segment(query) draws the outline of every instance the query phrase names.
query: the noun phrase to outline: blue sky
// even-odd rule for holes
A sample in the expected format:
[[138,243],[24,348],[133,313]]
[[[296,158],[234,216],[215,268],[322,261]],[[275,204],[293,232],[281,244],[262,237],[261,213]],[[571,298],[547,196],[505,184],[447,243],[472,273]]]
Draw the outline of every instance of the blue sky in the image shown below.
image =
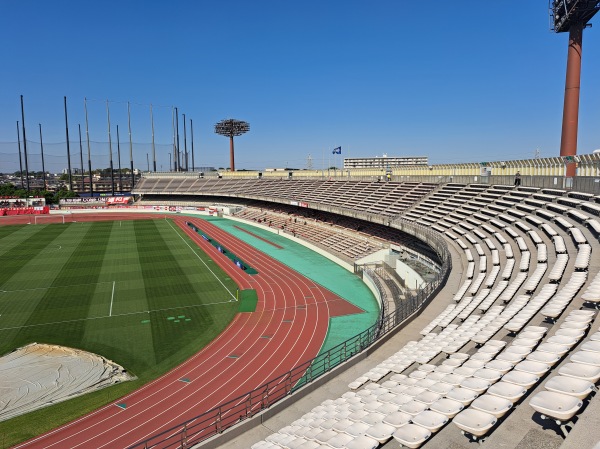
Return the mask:
[[[29,152],[39,152],[38,122],[43,126],[45,154],[53,172],[65,164],[63,95],[68,97],[71,140],[77,140],[77,123],[84,124],[83,98],[88,97],[91,141],[108,141],[105,99],[110,100],[112,146],[116,157],[116,124],[120,130],[123,164],[128,166],[127,101],[131,102],[132,131],[135,165],[145,170],[151,140],[149,104],[154,106],[158,166],[166,170],[171,139],[171,105],[193,120],[196,166],[228,167],[228,139],[214,134],[213,124],[226,117],[249,121],[251,132],[236,139],[236,168],[305,167],[310,153],[315,169],[328,164],[332,148],[342,145],[344,156],[427,155],[432,163],[499,160],[533,157],[537,148],[543,157],[559,154],[568,35],[550,33],[546,0],[454,1],[409,2],[404,0],[283,2],[272,0],[214,2],[202,1],[157,2],[105,1],[99,2],[4,0],[0,3],[0,87],[0,171],[16,170],[16,120],[20,120],[20,95],[24,95]],[[584,31],[579,138],[579,153],[588,153],[600,147],[600,85],[596,82],[600,68],[600,30],[593,28]],[[108,166],[107,144],[93,145],[94,166]],[[180,116],[180,143],[183,148],[183,120]]]

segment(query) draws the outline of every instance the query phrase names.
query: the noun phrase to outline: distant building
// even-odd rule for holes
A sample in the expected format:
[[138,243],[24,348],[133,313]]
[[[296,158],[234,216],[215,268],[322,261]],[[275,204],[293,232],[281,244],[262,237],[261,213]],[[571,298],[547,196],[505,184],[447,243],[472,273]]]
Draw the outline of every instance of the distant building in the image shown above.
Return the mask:
[[384,169],[404,166],[413,165],[428,165],[428,156],[415,156],[393,157],[388,157],[386,153],[382,156],[355,158],[344,158],[344,169],[356,169],[360,168],[369,169]]

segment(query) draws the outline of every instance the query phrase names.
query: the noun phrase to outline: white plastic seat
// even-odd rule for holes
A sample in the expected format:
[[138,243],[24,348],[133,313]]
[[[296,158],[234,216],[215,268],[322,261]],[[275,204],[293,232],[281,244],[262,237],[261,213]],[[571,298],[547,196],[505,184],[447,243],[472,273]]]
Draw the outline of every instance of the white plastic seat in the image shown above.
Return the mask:
[[364,435],[362,435],[355,438],[351,441],[346,444],[346,449],[376,449],[379,445],[378,441]]
[[502,375],[500,372],[492,369],[483,368],[476,371],[473,375],[473,377],[485,380],[491,384],[496,382],[501,379]]
[[415,379],[423,379],[427,376],[427,372],[423,371],[415,370],[409,374],[409,377]]
[[517,346],[521,346],[526,348],[533,349],[539,343],[539,339],[535,338],[516,338],[512,343],[511,347]]
[[429,406],[430,405],[435,402],[441,398],[441,395],[435,393],[428,390],[421,393],[414,398],[415,400],[423,403]]
[[559,375],[557,375],[548,380],[544,386],[549,391],[570,395],[582,400],[586,398],[594,389],[594,384],[588,381],[581,379]]
[[563,336],[570,337],[574,338],[578,340],[582,338],[586,331],[582,329],[566,328],[562,327],[556,331],[554,335],[557,336]]
[[586,380],[595,384],[600,378],[600,367],[592,365],[586,365],[579,363],[570,362],[566,364],[559,368],[559,374],[570,377],[573,377],[581,379]]
[[564,321],[560,326],[561,329],[572,329],[585,330],[589,327],[589,323],[584,321]]
[[472,408],[491,414],[497,418],[500,418],[506,414],[513,406],[513,402],[507,399],[492,395],[488,394],[484,394],[473,401],[471,405]]
[[374,411],[383,414],[384,416],[386,415],[397,411],[399,407],[398,405],[390,403],[386,403],[382,405],[377,409]]
[[428,390],[441,395],[443,396],[445,395],[453,389],[456,388],[451,385],[447,383],[443,382],[438,382],[435,384],[431,385],[428,389]]
[[401,405],[399,410],[412,416],[415,416],[428,408],[428,405],[425,404],[421,402],[414,400],[405,404]]
[[369,378],[365,376],[361,376],[354,381],[349,384],[348,386],[351,390],[355,390],[359,388],[367,382],[369,381]]
[[463,360],[452,358],[448,358],[442,362],[442,365],[454,367],[455,368],[462,365],[464,362]]
[[549,371],[550,367],[544,363],[527,360],[518,363],[514,368],[515,371],[517,371],[534,374],[538,377],[542,376]]
[[569,358],[572,362],[574,362],[589,365],[600,366],[600,353],[587,351],[581,350],[583,351],[578,351],[572,354]]
[[465,407],[472,403],[472,401],[479,395],[475,391],[468,389],[458,387],[460,388],[454,388],[453,390],[446,394],[446,397],[450,399],[455,400],[463,404]]
[[362,417],[360,421],[371,426],[381,422],[385,416],[381,413],[377,412],[371,412],[366,415]]
[[548,416],[560,421],[568,421],[579,411],[583,404],[583,402],[574,396],[548,391],[540,391],[532,397],[529,403],[532,408],[543,415]]
[[523,386],[507,382],[501,381],[491,386],[488,390],[486,394],[497,396],[508,400],[514,403],[516,402],[528,392]]
[[562,357],[565,354],[571,349],[569,348],[571,347],[562,345],[549,343],[541,343],[536,350],[537,351],[541,351],[556,354]]
[[314,440],[315,436],[321,432],[324,431],[318,427],[312,427],[312,428],[304,433],[304,438],[310,440]]
[[342,449],[346,447],[346,444],[355,439],[354,438],[354,437],[344,433],[342,433],[335,436],[327,441],[327,446],[328,446],[334,449]]
[[478,378],[470,377],[465,379],[460,383],[460,387],[470,389],[474,391],[479,395],[485,392],[489,388],[491,384],[489,381]]
[[509,352],[505,351],[497,355],[494,361],[504,361],[509,363],[514,366],[517,363],[524,359],[527,354],[521,354],[513,352]]
[[380,406],[384,404],[384,403],[377,400],[370,400],[364,404],[364,410],[368,412],[373,412],[377,410]]
[[318,442],[321,443],[326,444],[328,440],[329,440],[338,435],[338,432],[337,432],[333,430],[329,429],[327,430],[323,430],[319,433],[315,435],[313,439]]
[[446,415],[430,410],[426,410],[413,417],[412,422],[428,430],[433,433],[437,432],[440,429],[448,422],[448,418]]
[[404,390],[403,394],[413,397],[413,398],[426,391],[426,389],[415,385],[410,387],[405,390]]
[[504,375],[502,379],[505,382],[507,382],[522,386],[527,389],[531,388],[534,385],[539,381],[539,377],[533,374],[525,372],[513,370]]
[[525,360],[538,362],[546,364],[551,367],[555,365],[559,361],[561,357],[560,355],[547,352],[539,351],[536,350],[529,354]]
[[371,427],[371,425],[363,422],[356,422],[354,425],[347,428],[343,431],[347,434],[354,437],[357,437],[364,434],[365,433],[367,429]]
[[370,413],[368,412],[361,408],[361,409],[358,410],[349,415],[347,419],[349,419],[355,422],[360,422],[364,416],[368,415]]
[[470,360],[480,361],[485,363],[493,359],[494,355],[490,353],[478,352],[474,354],[473,354]]
[[409,448],[418,448],[424,443],[431,437],[431,432],[423,427],[415,424],[408,424],[401,427],[396,430],[393,435],[393,438],[400,443],[400,444]]
[[329,418],[319,424],[319,427],[323,430],[331,430],[333,427],[338,421],[338,420],[333,418]]
[[479,368],[460,366],[454,370],[453,374],[460,375],[460,376],[469,377],[473,375]]
[[485,364],[485,368],[497,371],[501,373],[502,374],[504,374],[509,371],[514,367],[514,363],[508,362],[509,361],[497,360],[493,360]]
[[456,387],[457,386],[467,377],[455,374],[448,374],[441,379],[441,382],[444,382]]
[[[423,388],[427,389],[432,385],[438,382],[438,380],[435,380],[427,378],[421,380],[414,385],[417,387]],[[436,373],[431,373],[434,374]],[[442,377],[444,376],[439,376]]]
[[376,440],[381,444],[383,444],[392,438],[392,434],[396,431],[397,428],[391,425],[381,422],[370,427],[365,433],[365,435]]
[[396,395],[396,397],[390,402],[393,404],[400,406],[407,403],[412,401],[414,397],[401,393],[400,393]]
[[355,424],[355,422],[347,418],[340,420],[332,426],[332,429],[340,433],[341,432],[345,432],[346,429],[351,426]]
[[398,428],[409,423],[412,418],[412,415],[400,411],[396,411],[385,416],[382,422],[395,427]]
[[391,392],[387,392],[377,397],[377,400],[385,404],[386,403],[391,403],[396,396],[396,393]]
[[552,343],[561,345],[566,346],[570,348],[574,346],[578,341],[579,339],[571,337],[563,336],[551,336],[553,337],[549,337],[546,341],[548,343]]
[[511,353],[520,355],[524,357],[531,352],[532,352],[532,348],[531,348],[524,346],[514,345],[512,345],[508,347],[503,351],[503,354],[507,353]]
[[460,402],[447,398],[442,398],[430,405],[430,410],[435,412],[440,413],[446,416],[450,419],[464,409],[464,405]]
[[587,341],[582,344],[580,348],[580,350],[592,352],[600,353],[600,340],[590,340],[592,341]]
[[492,427],[497,423],[497,419],[491,414],[470,408],[465,410],[464,410],[455,416],[452,422],[463,431],[476,437],[481,437],[487,434]]

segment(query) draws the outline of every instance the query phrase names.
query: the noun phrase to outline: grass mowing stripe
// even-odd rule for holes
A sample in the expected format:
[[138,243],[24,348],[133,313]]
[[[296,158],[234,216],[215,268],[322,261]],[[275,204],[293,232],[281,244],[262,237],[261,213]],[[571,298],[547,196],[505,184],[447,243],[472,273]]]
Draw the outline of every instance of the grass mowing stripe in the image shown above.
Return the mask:
[[173,230],[177,232],[179,236],[196,256],[224,287],[229,293],[233,299],[237,300],[237,299],[234,295],[221,280],[205,262],[198,254],[190,244],[186,241],[181,233],[169,222],[169,224]]
[[[186,297],[196,298],[198,294],[178,263],[158,229],[155,221],[135,221],[134,225],[140,264],[144,279],[145,291],[149,309],[159,309],[169,297],[176,295],[182,300]],[[183,326],[174,326],[161,316],[151,320],[151,326],[155,360],[159,362],[170,356],[173,351],[172,342],[177,342],[177,346],[185,345],[196,338],[195,332],[190,332]],[[205,327],[209,327],[214,323],[210,314],[200,312],[195,314],[195,318]]]
[[23,268],[31,259],[35,257],[64,232],[69,226],[53,226],[49,228],[41,227],[19,245],[12,248],[1,255],[2,261],[2,270],[0,270],[0,287],[12,277],[12,276]]
[[3,239],[8,239],[6,241],[12,240],[12,234],[23,229],[22,228],[21,226],[0,226],[0,244],[4,244]]
[[49,328],[27,327],[30,325],[53,321],[59,316],[62,320],[75,320],[88,317],[88,309],[98,281],[100,268],[113,222],[97,222],[90,225],[84,237],[79,244],[54,280],[52,286],[80,283],[85,285],[64,291],[58,299],[52,291],[47,291],[38,303],[34,313],[29,318],[12,343],[14,348],[33,341],[73,346],[73,342],[81,342],[85,327],[85,321],[74,321],[63,326],[59,329]]

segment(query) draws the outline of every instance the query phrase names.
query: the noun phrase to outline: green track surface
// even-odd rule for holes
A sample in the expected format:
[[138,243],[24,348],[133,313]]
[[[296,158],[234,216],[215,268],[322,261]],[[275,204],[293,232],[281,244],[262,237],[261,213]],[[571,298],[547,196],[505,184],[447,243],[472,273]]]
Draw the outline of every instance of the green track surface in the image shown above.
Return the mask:
[[0,438],[8,445],[40,433],[115,399],[163,373],[190,357],[222,331],[238,311],[238,304],[235,300],[237,285],[169,220],[149,220],[14,226],[0,226],[0,353],[4,354],[31,342],[49,343],[84,349],[101,355],[122,365],[138,379],[0,423]]
[[[214,217],[202,217],[210,222],[288,266],[362,309],[365,313],[336,317],[332,318],[326,340],[321,348],[321,352],[332,348],[363,331],[375,323],[379,315],[379,307],[372,293],[360,278],[327,258],[285,237],[261,228],[229,219]],[[268,241],[275,243],[283,248],[279,249],[268,243],[236,228],[236,226],[243,228]]]

